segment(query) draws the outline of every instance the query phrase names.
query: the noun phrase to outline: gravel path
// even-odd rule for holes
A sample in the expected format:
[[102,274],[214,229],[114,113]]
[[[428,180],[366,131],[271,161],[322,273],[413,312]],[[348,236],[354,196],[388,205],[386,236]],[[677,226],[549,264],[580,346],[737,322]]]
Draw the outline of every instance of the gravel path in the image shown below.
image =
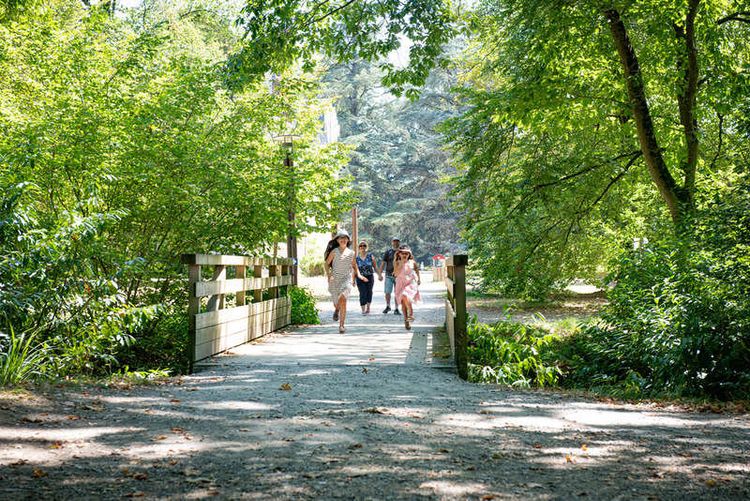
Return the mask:
[[[263,342],[235,349],[232,355],[215,358],[198,373],[163,385],[125,388],[51,388],[33,393],[1,393],[0,403],[0,499],[106,499],[124,497],[166,499],[492,499],[749,499],[749,416],[696,413],[647,405],[617,405],[546,392],[522,392],[462,382],[431,356],[432,328],[442,322],[441,291],[428,283],[425,305],[419,310],[414,334],[405,332],[395,316],[378,313],[365,317],[353,311],[348,334],[340,336],[330,318],[330,306],[323,304],[325,325],[270,337]],[[378,310],[382,309],[382,294],[376,294]]]

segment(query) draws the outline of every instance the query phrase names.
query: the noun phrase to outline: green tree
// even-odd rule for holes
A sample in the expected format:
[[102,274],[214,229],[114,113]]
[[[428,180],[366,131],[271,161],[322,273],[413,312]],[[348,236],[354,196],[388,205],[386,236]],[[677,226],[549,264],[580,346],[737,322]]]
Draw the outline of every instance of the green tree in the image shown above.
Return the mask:
[[464,93],[469,111],[453,123],[447,135],[466,165],[455,191],[466,212],[469,237],[477,256],[484,261],[488,279],[508,291],[541,294],[555,284],[575,276],[593,276],[606,260],[633,237],[653,238],[689,223],[704,186],[732,179],[747,150],[746,134],[741,133],[748,92],[747,61],[750,53],[746,7],[719,1],[547,2],[532,0],[491,0],[482,2],[468,22],[477,35],[464,63],[467,70]]

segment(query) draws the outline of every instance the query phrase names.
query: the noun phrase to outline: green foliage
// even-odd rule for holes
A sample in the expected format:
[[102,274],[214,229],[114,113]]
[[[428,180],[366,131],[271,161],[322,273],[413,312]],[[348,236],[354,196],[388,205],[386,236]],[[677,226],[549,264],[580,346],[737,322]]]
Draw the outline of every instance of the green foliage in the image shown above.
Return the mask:
[[247,0],[237,24],[246,34],[240,49],[233,54],[227,66],[230,81],[235,84],[259,79],[269,71],[279,73],[301,61],[305,67],[312,67],[321,53],[340,61],[348,61],[358,57],[366,61],[373,61],[387,56],[401,47],[404,38],[409,38],[409,66],[398,68],[384,60],[378,65],[385,71],[384,84],[391,87],[395,93],[415,97],[418,92],[417,87],[424,83],[433,67],[441,61],[441,49],[454,33],[449,2],[442,0],[414,0],[407,2],[399,0],[333,0],[321,2],[309,2],[302,0]]
[[0,386],[12,385],[33,379],[40,376],[46,354],[44,345],[37,341],[35,333],[27,331],[18,337],[11,327],[9,335],[0,332]]
[[469,380],[475,382],[494,383],[523,388],[553,386],[557,384],[561,371],[554,363],[547,363],[543,358],[543,354],[559,337],[544,330],[520,323],[502,321],[491,325],[479,323],[474,319],[468,325],[469,344],[468,348],[469,366]]
[[291,323],[295,325],[307,325],[320,324],[319,312],[316,307],[316,300],[313,294],[309,289],[302,287],[289,287],[288,292],[292,304],[291,319]]
[[135,342],[121,348],[116,354],[121,367],[136,367],[140,370],[151,371],[166,369],[174,373],[185,373],[189,367],[188,349],[189,345],[188,328],[188,317],[184,307],[165,309],[141,328],[135,335]]
[[300,269],[307,277],[323,276],[325,273],[324,261],[322,260],[322,256],[317,256],[313,254],[308,254],[303,257],[300,262]]
[[565,384],[577,386],[614,386],[632,397],[663,394],[694,396],[707,395],[716,398],[747,398],[750,394],[750,214],[750,186],[744,183],[702,210],[692,231],[679,239],[650,244],[639,250],[626,253],[618,260],[613,278],[618,282],[609,295],[610,304],[603,312],[601,321],[589,326],[565,348],[567,363],[572,369]]
[[[656,183],[654,169],[648,169],[634,114],[634,106],[605,11],[620,5],[589,1],[563,3],[540,0],[484,0],[466,17],[474,37],[462,65],[465,70],[460,95],[467,111],[447,125],[446,135],[463,166],[454,191],[459,209],[465,213],[465,227],[473,262],[482,270],[487,288],[511,295],[540,298],[574,278],[599,279],[605,266],[636,237],[655,241],[659,235],[674,229]],[[684,39],[680,34],[685,25],[687,4],[656,0],[639,0],[623,6],[621,14],[640,65],[658,149],[676,186],[695,197],[696,203],[725,177],[730,179],[748,153],[745,110],[750,90],[746,64],[750,50],[750,26],[740,22],[718,23],[733,7],[723,1],[701,1],[696,23],[699,90],[692,108],[699,131],[696,182],[691,184],[687,166],[686,132],[680,112],[687,86]]]
[[[352,200],[346,177],[336,177],[347,158],[346,146],[318,144],[319,117],[331,104],[320,98],[316,75],[289,69],[270,87],[259,81],[238,91],[228,91],[221,66],[239,37],[223,14],[209,5],[198,8],[165,1],[149,2],[115,17],[107,9],[89,8],[74,0],[56,0],[40,5],[32,1],[0,21],[0,306],[6,318],[0,319],[0,331],[34,329],[49,349],[43,375],[53,377],[81,374],[102,375],[120,371],[126,365],[134,370],[184,367],[184,318],[173,314],[184,310],[184,269],[177,258],[181,253],[202,252],[264,255],[290,231],[300,233],[328,227]],[[274,139],[294,125],[294,169],[284,169],[284,153]],[[287,216],[291,208],[297,216],[297,225],[290,229]]]

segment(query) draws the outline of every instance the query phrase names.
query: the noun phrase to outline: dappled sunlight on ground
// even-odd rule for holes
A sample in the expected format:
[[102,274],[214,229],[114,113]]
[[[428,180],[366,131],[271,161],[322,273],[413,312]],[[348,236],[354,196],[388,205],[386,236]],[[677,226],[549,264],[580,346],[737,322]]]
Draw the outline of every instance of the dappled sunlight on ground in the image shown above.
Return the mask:
[[161,385],[125,388],[48,388],[44,396],[13,401],[0,398],[0,497],[11,499],[59,499],[135,497],[166,499],[201,499],[206,497],[256,499],[561,499],[587,496],[593,499],[683,499],[687,498],[738,499],[750,496],[747,452],[750,448],[749,419],[742,415],[701,414],[635,405],[618,405],[545,392],[519,391],[461,381],[432,360],[430,329],[441,322],[440,291],[427,288],[426,303],[417,313],[427,327],[406,333],[396,315],[353,315],[347,335],[339,335],[329,317],[321,327],[274,336],[208,362],[199,373]]

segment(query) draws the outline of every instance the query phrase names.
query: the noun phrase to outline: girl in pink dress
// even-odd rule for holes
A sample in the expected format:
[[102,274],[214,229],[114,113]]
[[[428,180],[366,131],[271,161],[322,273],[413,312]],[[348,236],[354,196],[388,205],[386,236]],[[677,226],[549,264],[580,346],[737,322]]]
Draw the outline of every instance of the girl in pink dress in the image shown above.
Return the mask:
[[407,330],[411,329],[411,323],[414,319],[413,312],[413,303],[421,300],[421,298],[418,287],[421,283],[418,265],[414,259],[413,255],[410,249],[407,245],[401,245],[395,257],[394,266],[394,274],[396,278],[395,285],[395,300],[397,305],[401,303],[405,326]]

